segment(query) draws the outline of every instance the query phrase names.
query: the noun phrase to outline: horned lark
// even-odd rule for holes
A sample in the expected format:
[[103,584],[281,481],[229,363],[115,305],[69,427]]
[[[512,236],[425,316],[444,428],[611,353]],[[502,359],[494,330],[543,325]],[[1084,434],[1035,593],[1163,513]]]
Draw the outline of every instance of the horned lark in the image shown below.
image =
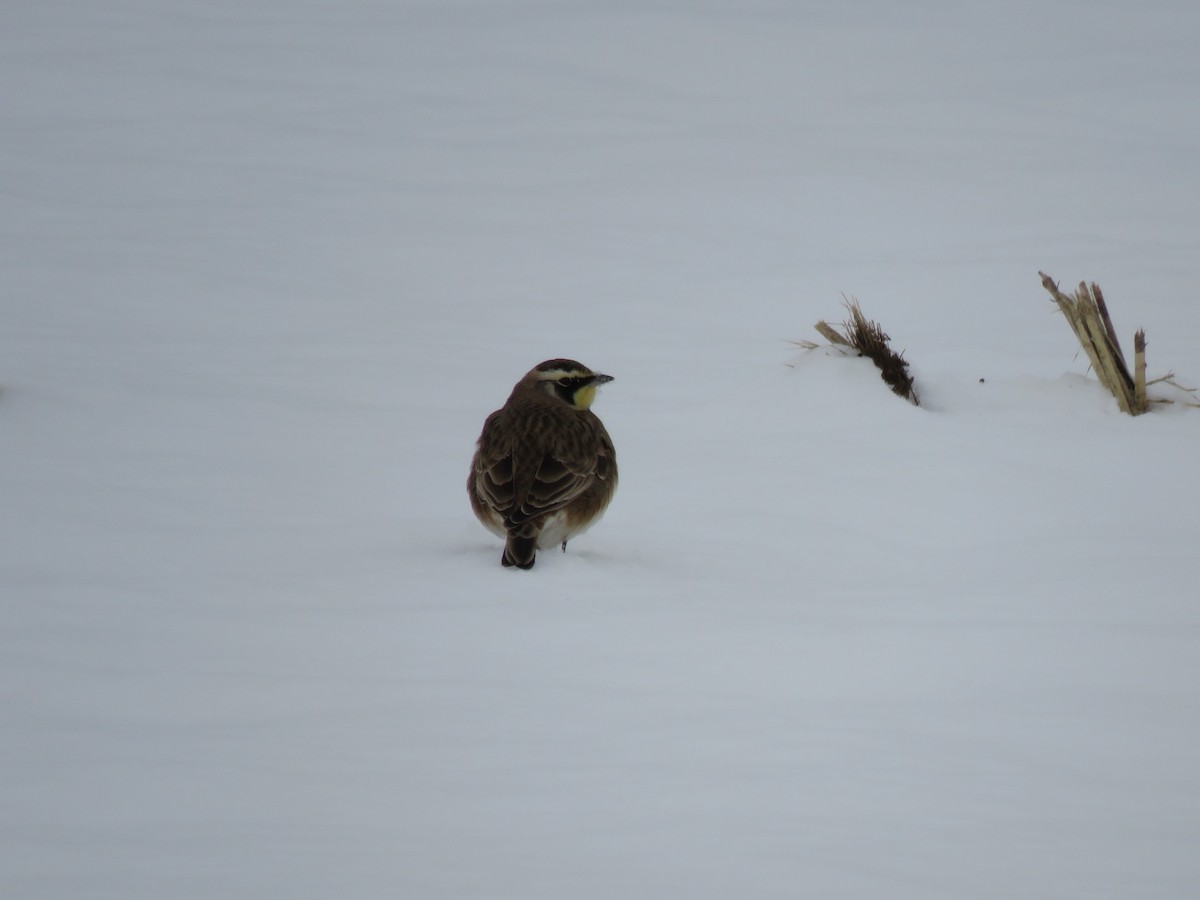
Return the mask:
[[535,563],[535,551],[561,544],[564,552],[568,541],[598,521],[611,500],[618,480],[614,445],[599,418],[589,409],[598,386],[613,380],[611,376],[595,373],[575,360],[552,359],[535,366],[517,383],[505,404],[486,419],[474,454],[467,486],[473,512],[483,525],[506,542],[501,564],[529,570]]

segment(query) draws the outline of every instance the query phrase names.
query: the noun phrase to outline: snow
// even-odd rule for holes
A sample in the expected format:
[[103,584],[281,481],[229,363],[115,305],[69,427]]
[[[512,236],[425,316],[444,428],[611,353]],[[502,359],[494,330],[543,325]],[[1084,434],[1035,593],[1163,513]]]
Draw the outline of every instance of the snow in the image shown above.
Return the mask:
[[[0,38],[0,269],[0,685],[0,893],[11,898],[380,897],[1132,898],[1189,896],[1200,877],[1200,636],[1195,567],[1199,411],[1175,405],[1131,420],[1099,386],[1036,275],[1101,283],[1124,341],[1146,328],[1151,372],[1200,384],[1194,100],[1200,8],[1192,3],[842,3],[472,0],[53,3],[6,8]],[[616,376],[594,405],[617,444],[622,484],[604,522],[527,573],[501,570],[499,544],[471,518],[463,482],[480,424],[532,364],[564,355]],[[819,318],[841,320],[843,294],[857,297],[911,360],[923,407],[893,397],[867,362],[794,346]]]

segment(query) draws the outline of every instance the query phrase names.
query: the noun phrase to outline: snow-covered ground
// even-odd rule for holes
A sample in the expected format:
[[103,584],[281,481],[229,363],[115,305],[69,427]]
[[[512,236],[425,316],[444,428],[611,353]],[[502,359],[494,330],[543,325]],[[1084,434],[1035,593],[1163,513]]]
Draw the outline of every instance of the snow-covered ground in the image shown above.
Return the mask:
[[[1193,2],[889,2],[417,0],[51,0],[7,5],[0,22],[0,889],[5,898],[871,898],[1186,898],[1200,885],[1200,591],[1197,587],[1200,411],[1175,406],[1132,420],[1100,388],[1036,274],[1101,283],[1123,338],[1146,327],[1151,372],[1200,383],[1198,5]],[[478,427],[530,365],[562,355],[616,376],[595,404],[617,444],[622,485],[604,522],[527,573],[500,569],[499,544],[471,518],[463,485]],[[867,362],[794,347],[818,318],[842,319],[842,294],[856,296],[911,360],[924,407],[894,398]]]

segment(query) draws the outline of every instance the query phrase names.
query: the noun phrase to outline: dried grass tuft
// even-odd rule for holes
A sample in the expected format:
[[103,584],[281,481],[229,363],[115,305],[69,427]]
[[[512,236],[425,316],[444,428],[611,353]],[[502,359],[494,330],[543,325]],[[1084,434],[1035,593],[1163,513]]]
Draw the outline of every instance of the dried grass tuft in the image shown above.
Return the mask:
[[[882,378],[896,394],[919,406],[919,400],[907,361],[889,346],[890,338],[877,323],[865,317],[856,298],[844,298],[844,303],[850,316],[849,320],[842,323],[840,331],[823,320],[816,322],[815,328],[831,345],[844,351],[852,350],[872,361],[880,371]],[[819,345],[805,340],[798,345],[805,349],[814,349]]]

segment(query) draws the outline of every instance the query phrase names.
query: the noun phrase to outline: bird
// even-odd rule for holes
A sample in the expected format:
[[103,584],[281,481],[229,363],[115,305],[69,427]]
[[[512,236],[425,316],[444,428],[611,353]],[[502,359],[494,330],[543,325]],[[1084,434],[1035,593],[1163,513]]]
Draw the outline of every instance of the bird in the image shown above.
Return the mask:
[[560,545],[565,553],[567,542],[596,523],[607,509],[617,486],[617,466],[614,445],[601,420],[590,409],[598,387],[613,380],[612,376],[597,373],[575,360],[560,358],[547,360],[534,367],[517,382],[504,405],[486,418],[474,452],[467,484],[470,503],[476,517],[489,531],[506,541],[501,558],[502,566],[528,570],[535,565],[536,551]]

